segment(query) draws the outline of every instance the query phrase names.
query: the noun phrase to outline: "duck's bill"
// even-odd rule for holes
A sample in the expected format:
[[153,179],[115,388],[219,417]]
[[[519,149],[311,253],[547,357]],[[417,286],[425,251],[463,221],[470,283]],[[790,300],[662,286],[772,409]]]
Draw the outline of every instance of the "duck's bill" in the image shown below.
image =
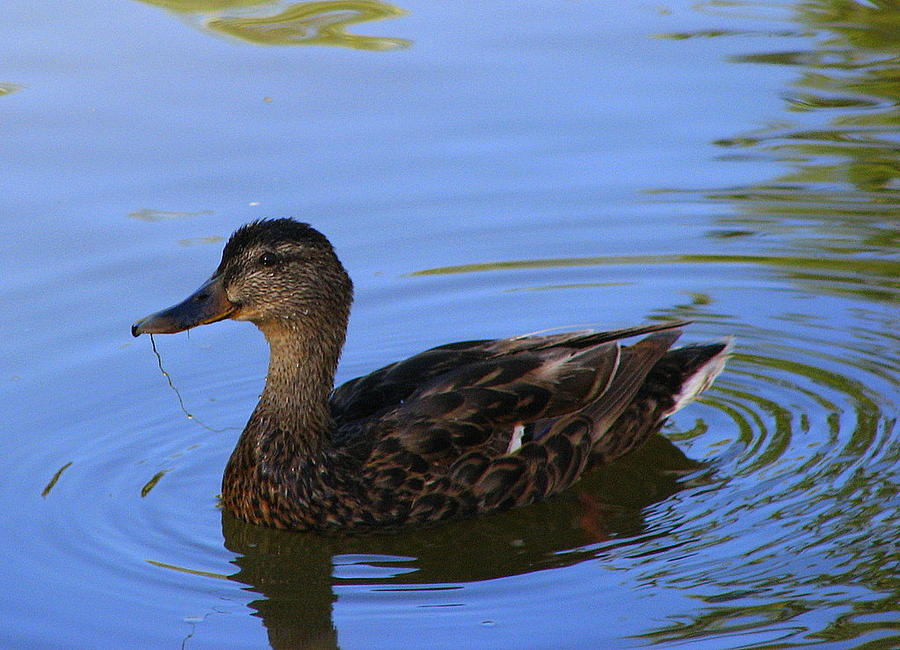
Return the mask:
[[201,325],[216,322],[229,317],[237,311],[237,305],[228,300],[220,277],[213,277],[186,299],[178,304],[148,316],[134,323],[132,327],[132,335],[136,337],[144,333],[177,333]]

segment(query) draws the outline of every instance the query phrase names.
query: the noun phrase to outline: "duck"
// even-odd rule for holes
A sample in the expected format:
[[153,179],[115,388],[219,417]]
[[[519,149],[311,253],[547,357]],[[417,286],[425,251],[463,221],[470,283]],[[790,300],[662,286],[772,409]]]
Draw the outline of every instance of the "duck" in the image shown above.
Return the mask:
[[[609,331],[580,331],[459,342],[435,347],[334,387],[334,379],[345,340],[354,286],[328,238],[308,224],[289,218],[256,220],[237,229],[225,245],[220,263],[210,278],[182,302],[134,322],[131,335],[175,333],[226,319],[255,323],[269,343],[269,360],[265,387],[227,463],[222,480],[220,504],[237,518],[257,525],[290,530],[330,530],[380,528],[424,524],[500,511],[541,501],[568,489],[586,472],[605,465],[642,445],[670,416],[705,390],[722,370],[731,351],[731,341],[673,347],[688,321],[668,321]],[[626,346],[622,340],[643,337]]]

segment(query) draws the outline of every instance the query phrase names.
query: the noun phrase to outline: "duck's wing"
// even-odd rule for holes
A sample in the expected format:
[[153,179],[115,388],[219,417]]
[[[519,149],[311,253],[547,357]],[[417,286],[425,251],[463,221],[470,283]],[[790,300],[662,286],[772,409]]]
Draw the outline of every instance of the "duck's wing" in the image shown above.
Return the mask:
[[334,390],[329,399],[333,421],[338,429],[385,411],[400,404],[425,383],[465,365],[481,361],[489,356],[487,349],[495,341],[487,340],[461,342],[433,348],[401,361],[390,364],[367,375],[350,380]]
[[602,342],[582,349],[556,345],[523,350],[466,365],[438,377],[409,395],[403,404],[376,418],[372,429],[378,437],[372,457],[409,453],[431,466],[452,465],[466,454],[475,451],[492,456],[503,456],[514,452],[522,445],[522,438],[537,440],[568,428],[570,418],[576,418],[586,429],[588,447],[612,424],[630,402],[653,366],[679,336],[680,330],[656,333],[629,347],[624,347],[616,340]]
[[[587,468],[594,444],[601,439],[634,398],[648,374],[681,333],[676,330],[656,333],[627,348],[614,339],[584,348],[541,346],[464,366],[413,392],[405,403],[373,420],[371,433],[373,441],[361,470],[380,509],[400,518],[423,521],[533,502],[570,486]],[[517,440],[528,428],[530,441]]]
[[[476,368],[479,363],[506,358],[525,352],[537,352],[555,349],[583,350],[604,343],[639,335],[677,328],[686,325],[687,321],[671,321],[662,323],[601,332],[591,331],[570,332],[544,336],[524,336],[505,339],[467,341],[435,347],[405,360],[388,365],[370,374],[348,381],[333,392],[330,399],[331,410],[337,431],[348,437],[362,426],[368,418],[387,412],[407,401],[415,392],[443,377],[447,377],[463,368]],[[518,367],[523,373],[529,363],[523,359]]]

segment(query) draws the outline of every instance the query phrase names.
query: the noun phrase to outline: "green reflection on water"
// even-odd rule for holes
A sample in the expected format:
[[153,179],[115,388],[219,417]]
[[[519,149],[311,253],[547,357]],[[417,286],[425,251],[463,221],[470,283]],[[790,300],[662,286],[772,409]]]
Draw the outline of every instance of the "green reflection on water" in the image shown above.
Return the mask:
[[18,84],[4,82],[0,82],[0,97],[2,97],[16,92],[22,89],[22,86]]
[[[815,295],[832,294],[869,301],[892,302],[897,300],[898,266],[889,260],[900,246],[900,128],[900,14],[894,1],[810,0],[776,6],[784,21],[792,20],[796,25],[773,33],[767,30],[714,30],[662,35],[671,39],[760,36],[759,43],[767,44],[772,35],[795,40],[798,44],[780,51],[751,51],[727,59],[736,64],[787,66],[797,75],[783,92],[784,111],[759,128],[718,139],[713,143],[729,151],[720,161],[768,161],[780,163],[785,170],[776,178],[752,185],[698,190],[654,190],[647,194],[671,201],[671,195],[692,195],[696,201],[730,205],[732,214],[720,219],[722,228],[707,235],[720,240],[722,232],[763,235],[778,245],[777,259],[755,259],[759,264],[805,267],[789,276]],[[704,10],[736,17],[744,13],[776,8],[775,4],[740,2],[704,3]],[[867,268],[854,264],[862,259],[873,264]]]
[[147,496],[163,477],[167,474],[169,470],[161,470],[154,475],[142,488],[140,494],[142,498]]
[[[790,621],[820,606],[827,606],[827,600],[823,599],[819,601],[801,601],[793,600],[772,602],[756,605],[722,606],[687,621],[674,623],[663,631],[640,635],[661,642],[669,642],[679,639],[708,639],[720,636],[728,638],[743,632],[751,633],[769,626]],[[713,602],[719,601],[736,600],[754,595],[752,591],[735,591],[723,593],[709,599]],[[796,630],[785,630],[786,637]],[[741,647],[749,647],[739,641]],[[767,646],[771,647],[788,647],[786,646]]]
[[[878,422],[882,412],[878,404],[868,393],[863,385],[857,380],[849,376],[833,372],[811,365],[802,363],[786,358],[765,357],[758,355],[745,355],[745,358],[760,367],[783,371],[790,377],[807,377],[817,384],[840,392],[850,398],[855,412],[857,423],[845,451],[848,457],[857,457],[871,447],[875,440]],[[840,464],[832,464],[832,471],[840,471]],[[824,405],[835,406],[822,398]]]
[[350,25],[405,15],[404,11],[391,5],[370,0],[343,0],[337,1],[300,3],[274,16],[251,18],[224,18],[210,20],[207,24],[208,28],[249,42],[266,45],[317,45],[336,46],[367,50],[394,50],[409,47],[410,41],[395,38],[364,36],[347,33],[346,28]]
[[219,2],[212,0],[140,0],[200,20],[204,29],[259,45],[315,45],[379,51],[403,49],[411,46],[411,41],[405,39],[351,34],[345,30],[352,25],[402,16],[407,13],[401,8],[377,0],[333,0],[294,3],[277,13],[271,13],[279,4],[270,0],[226,0]]
[[[754,150],[773,160],[783,162],[790,170],[775,180],[743,188],[708,192],[707,199],[730,201],[748,216],[737,223],[754,225],[754,230],[771,232],[773,228],[790,235],[795,246],[817,251],[827,245],[831,253],[842,249],[846,254],[896,251],[900,238],[896,219],[900,209],[900,59],[900,13],[895,2],[876,1],[863,3],[850,0],[813,0],[796,4],[794,20],[813,36],[802,41],[809,47],[782,52],[754,52],[730,58],[736,63],[792,66],[799,74],[785,93],[786,115],[802,114],[802,121],[777,120],[762,128],[715,142],[722,147]],[[792,221],[801,216],[804,222]]]
[[[760,469],[779,460],[788,448],[791,440],[792,420],[790,411],[773,401],[747,391],[742,391],[721,387],[718,392],[734,397],[730,401],[734,409],[745,411],[755,424],[759,434],[749,448],[747,455],[755,460],[743,467],[736,475],[749,475],[758,473]],[[774,428],[771,432],[765,424],[766,420],[754,407],[774,421]],[[771,377],[766,380],[772,381]]]
[[234,8],[240,8],[272,4],[272,0],[139,0],[142,2],[161,7],[174,12],[185,13],[215,11]]
[[895,278],[900,277],[900,263],[887,260],[857,259],[831,259],[827,260],[791,257],[751,255],[684,254],[686,255],[621,256],[556,258],[479,263],[441,267],[413,272],[410,276],[427,275],[439,275],[497,270],[562,267],[570,266],[672,264],[712,263],[735,264],[757,264],[784,267],[823,268]]
[[589,282],[586,283],[545,284],[547,285],[524,287],[518,287],[506,289],[507,292],[539,291],[568,289],[584,289],[605,288],[627,286],[632,286],[637,283],[627,282]]
[[810,257],[770,255],[667,254],[663,255],[606,256],[502,261],[478,263],[440,267],[412,272],[409,276],[441,275],[541,268],[558,268],[580,266],[662,265],[697,264],[756,265],[781,269],[809,269],[817,272],[793,271],[786,274],[789,278],[814,285],[813,293],[833,293],[865,298],[876,301],[892,301],[896,299],[896,291],[900,286],[900,262],[884,259],[837,257]]

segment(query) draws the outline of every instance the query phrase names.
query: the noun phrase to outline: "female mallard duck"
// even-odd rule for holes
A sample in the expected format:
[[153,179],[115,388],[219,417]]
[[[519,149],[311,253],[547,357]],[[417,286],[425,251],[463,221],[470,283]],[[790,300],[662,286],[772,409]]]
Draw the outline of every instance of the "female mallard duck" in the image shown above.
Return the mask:
[[[135,322],[131,334],[177,332],[227,318],[250,321],[262,330],[270,346],[270,362],[264,391],[232,454],[223,476],[222,501],[226,508],[245,521],[286,529],[326,529],[428,522],[533,503],[568,488],[591,465],[607,462],[634,449],[660,428],[666,418],[707,387],[722,369],[729,349],[724,343],[670,349],[685,322],[672,322],[612,331],[462,342],[434,348],[332,389],[352,301],[352,282],[326,237],[308,225],[287,218],[252,222],[234,232],[212,277],[184,302]],[[619,339],[653,333],[631,346],[621,346]]]

